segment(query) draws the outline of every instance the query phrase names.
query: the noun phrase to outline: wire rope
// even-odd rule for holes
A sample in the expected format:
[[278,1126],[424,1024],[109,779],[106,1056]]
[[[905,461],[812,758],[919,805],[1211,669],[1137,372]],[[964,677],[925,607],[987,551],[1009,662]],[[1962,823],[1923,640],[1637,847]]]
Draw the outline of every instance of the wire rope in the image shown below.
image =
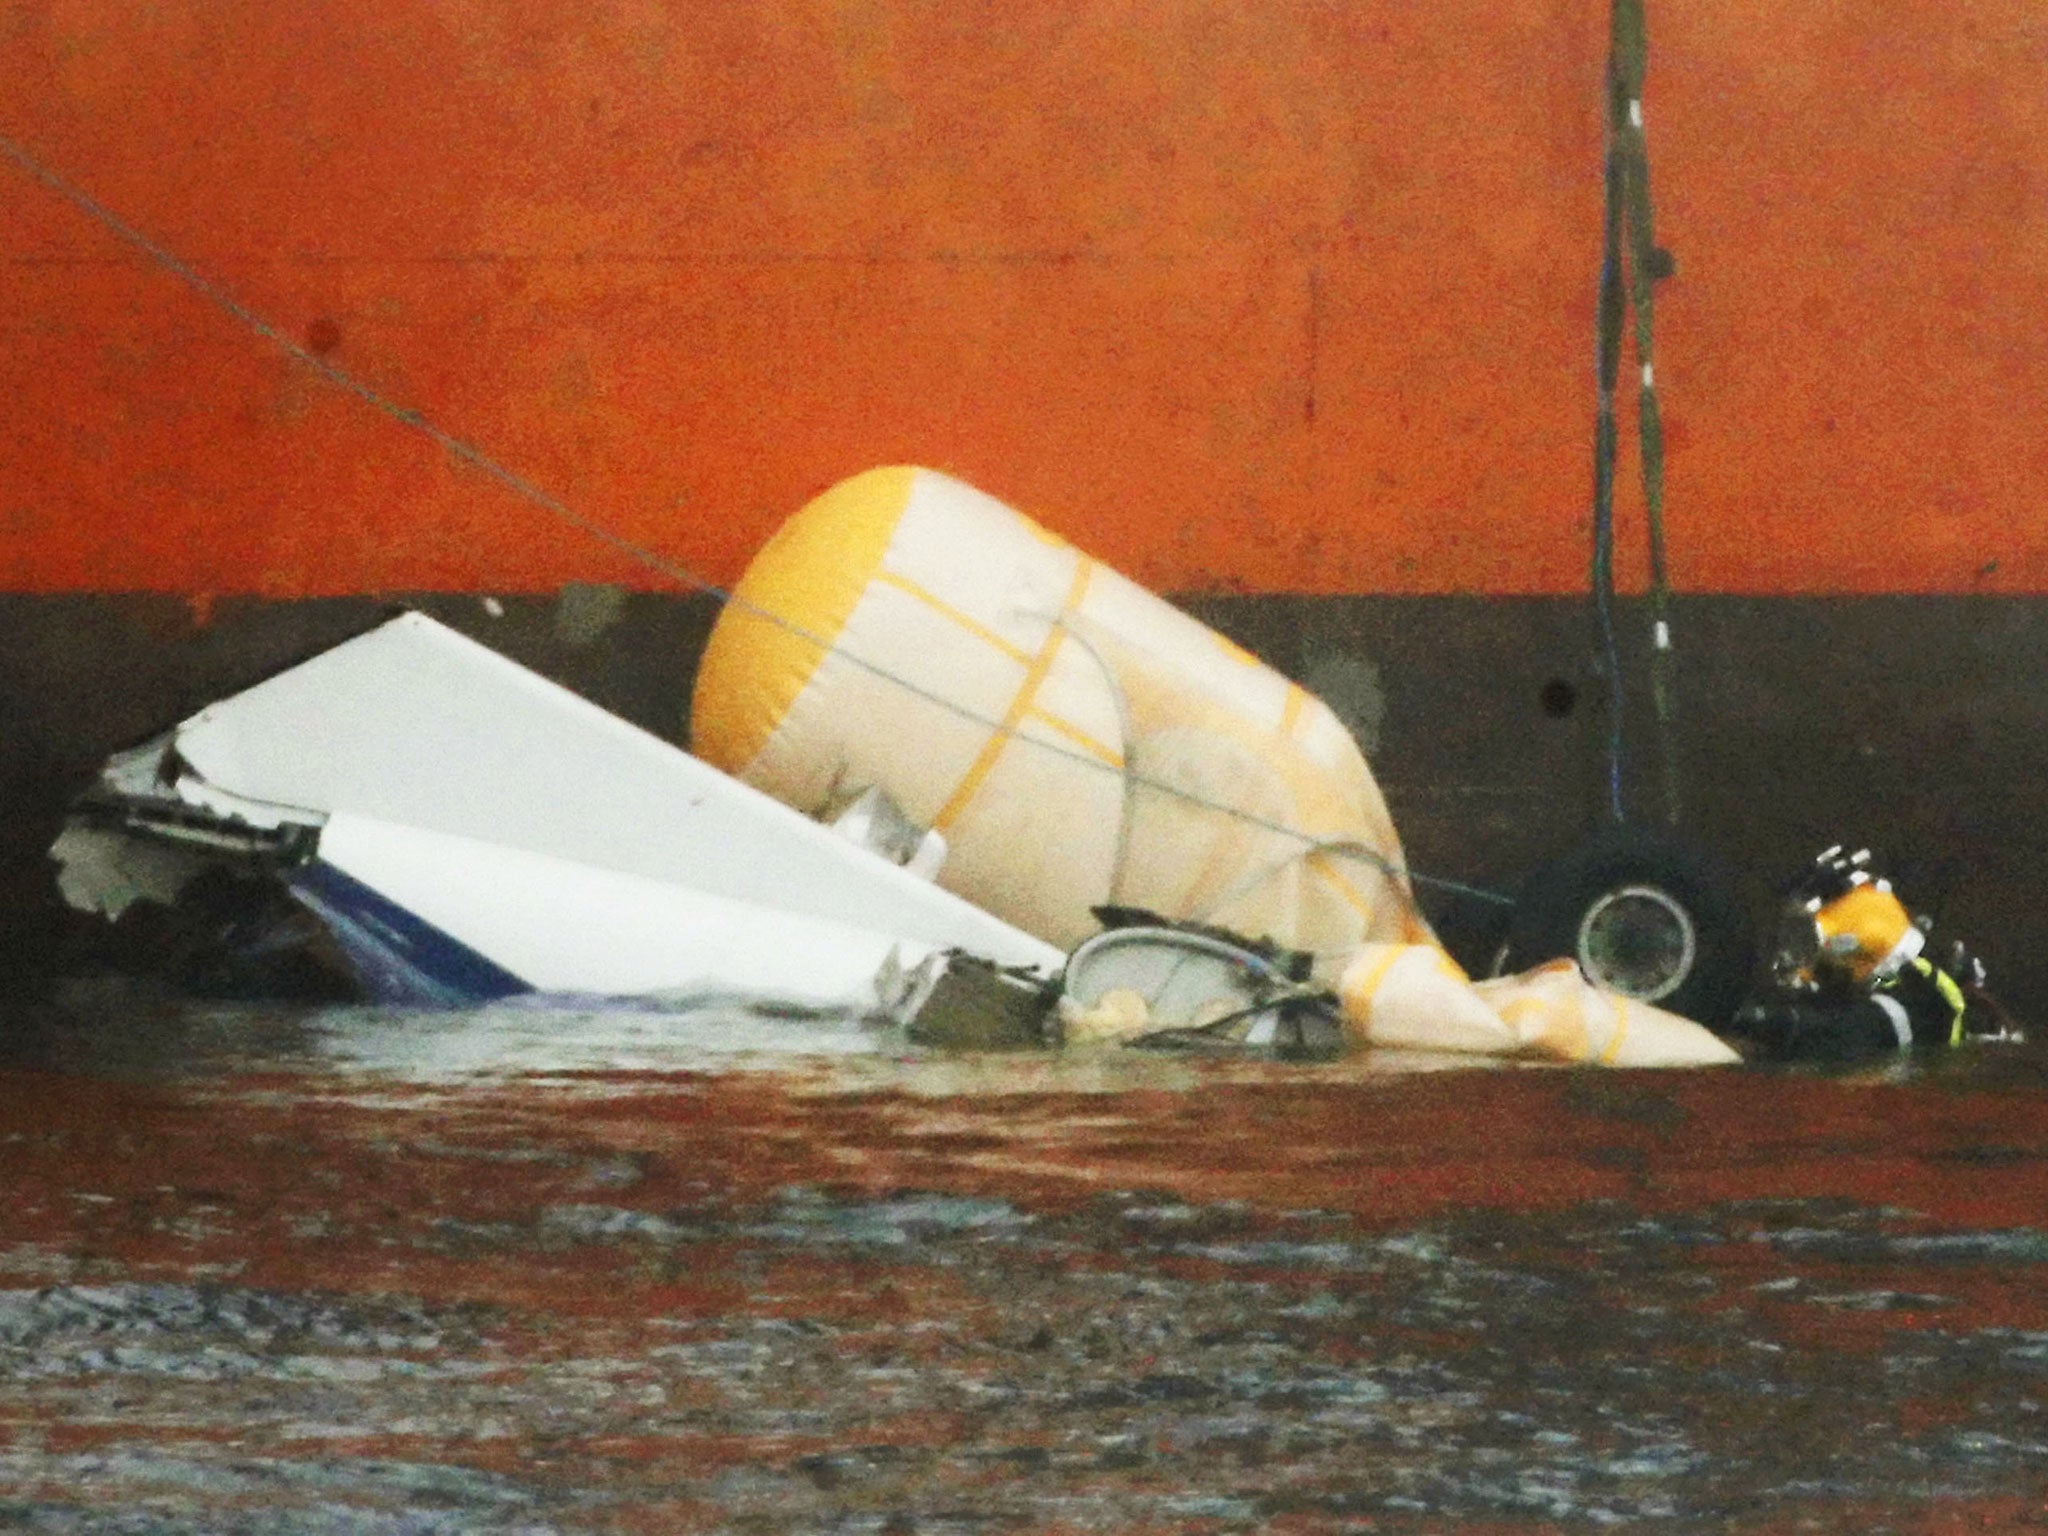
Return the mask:
[[[1213,800],[1170,783],[1130,774],[1080,751],[1022,732],[851,652],[578,511],[472,443],[449,432],[416,408],[405,406],[338,365],[303,346],[222,286],[43,162],[14,138],[0,134],[0,154],[224,313],[330,383],[398,423],[428,438],[453,458],[481,472],[517,496],[646,569],[774,625],[849,664],[977,726],[1097,771],[1119,773],[1151,790],[1303,843],[1305,853],[1327,845],[1320,836]],[[1372,864],[1397,884],[1406,881],[1496,904],[1512,905],[1514,898],[1455,880],[1422,874],[1355,845],[1345,851]]]

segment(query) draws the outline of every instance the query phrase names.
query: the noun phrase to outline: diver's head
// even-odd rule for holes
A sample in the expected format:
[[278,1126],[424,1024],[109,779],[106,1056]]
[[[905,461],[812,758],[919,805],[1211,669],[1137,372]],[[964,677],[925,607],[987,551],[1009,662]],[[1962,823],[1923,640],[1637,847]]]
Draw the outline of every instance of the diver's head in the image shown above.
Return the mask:
[[1868,849],[1846,855],[1839,845],[1824,851],[1787,891],[1775,965],[1780,983],[1797,987],[1866,987],[1885,982],[1918,955],[1926,942],[1924,932],[1893,891],[1888,880],[1872,876]]

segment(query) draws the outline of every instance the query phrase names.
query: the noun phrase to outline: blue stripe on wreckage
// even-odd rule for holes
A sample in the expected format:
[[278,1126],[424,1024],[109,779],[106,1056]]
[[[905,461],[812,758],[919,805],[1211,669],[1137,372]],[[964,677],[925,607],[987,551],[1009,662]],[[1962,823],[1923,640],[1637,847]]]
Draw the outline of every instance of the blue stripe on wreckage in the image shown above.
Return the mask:
[[325,925],[355,971],[370,1000],[384,1004],[431,1007],[471,1006],[533,991],[532,986],[422,918],[334,866],[315,860],[292,870],[286,882],[294,897]]

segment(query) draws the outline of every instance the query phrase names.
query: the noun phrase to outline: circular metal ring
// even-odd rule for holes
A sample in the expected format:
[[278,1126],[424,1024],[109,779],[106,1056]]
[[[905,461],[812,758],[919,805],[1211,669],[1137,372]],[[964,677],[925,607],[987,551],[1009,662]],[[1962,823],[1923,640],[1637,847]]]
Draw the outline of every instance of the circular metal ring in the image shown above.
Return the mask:
[[1660,887],[1637,883],[1605,892],[1588,907],[1578,926],[1576,955],[1587,977],[1597,985],[1644,1002],[1657,1002],[1678,990],[1692,973],[1698,958],[1698,935],[1692,918],[1683,905]]

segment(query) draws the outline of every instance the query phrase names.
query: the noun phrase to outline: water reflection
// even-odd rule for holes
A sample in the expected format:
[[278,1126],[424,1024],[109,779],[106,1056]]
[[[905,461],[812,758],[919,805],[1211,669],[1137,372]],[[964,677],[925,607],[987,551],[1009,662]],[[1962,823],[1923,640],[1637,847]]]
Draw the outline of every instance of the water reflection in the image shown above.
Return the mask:
[[1357,1529],[1921,1530],[2033,1520],[2048,1489],[2048,1085],[2037,1053],[1979,1053],[1851,1073],[1427,1070],[1389,1059],[1310,1064],[1104,1052],[969,1059],[921,1053],[864,1020],[678,999],[654,1008],[556,999],[457,1015],[200,1007],[131,989],[82,988],[0,1027],[0,1527],[50,1533]]
[[[422,1084],[554,1079],[602,1074],[773,1072],[812,1086],[891,1086],[939,1097],[964,1093],[1117,1092],[1147,1086],[1183,1089],[1199,1082],[1299,1076],[1304,1066],[1257,1047],[1195,1061],[1172,1052],[1101,1046],[1042,1052],[957,1052],[915,1044],[895,1024],[857,1012],[705,994],[631,998],[525,995],[467,1011],[343,1006],[298,1009],[197,1001],[126,978],[68,984],[51,1006],[17,1011],[0,1041],[0,1064],[111,1076],[181,1078],[226,1074],[294,1072],[390,1078]],[[1387,1050],[1314,1065],[1310,1070],[1330,1080],[1445,1070],[1501,1070],[1497,1059]]]

